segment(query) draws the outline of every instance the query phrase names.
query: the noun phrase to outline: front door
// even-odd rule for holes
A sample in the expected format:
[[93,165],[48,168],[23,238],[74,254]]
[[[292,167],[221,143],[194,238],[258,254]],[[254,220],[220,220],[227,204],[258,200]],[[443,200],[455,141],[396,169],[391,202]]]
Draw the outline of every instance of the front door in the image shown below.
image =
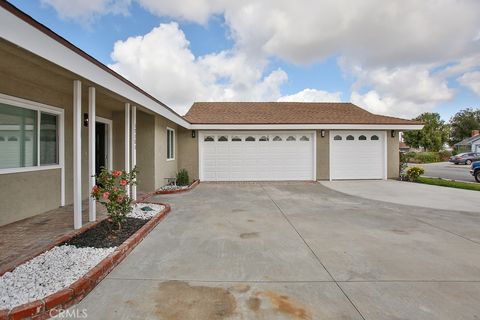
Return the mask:
[[96,153],[95,162],[95,171],[98,176],[102,168],[107,168],[107,156],[106,149],[107,145],[106,140],[107,135],[106,124],[98,122],[96,122],[95,141],[95,155]]

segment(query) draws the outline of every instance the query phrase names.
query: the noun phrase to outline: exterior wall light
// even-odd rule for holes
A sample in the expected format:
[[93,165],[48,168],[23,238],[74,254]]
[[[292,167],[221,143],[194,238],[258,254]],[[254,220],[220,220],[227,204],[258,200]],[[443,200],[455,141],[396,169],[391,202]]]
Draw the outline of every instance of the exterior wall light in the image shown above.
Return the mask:
[[196,131],[194,130],[192,130],[191,135],[192,138],[195,138],[196,136]]
[[321,137],[324,138],[325,136],[325,130],[321,130],[320,133]]
[[84,113],[83,118],[83,123],[84,127],[88,127],[89,119],[88,113]]
[[395,136],[395,130],[391,130],[391,137],[394,138]]

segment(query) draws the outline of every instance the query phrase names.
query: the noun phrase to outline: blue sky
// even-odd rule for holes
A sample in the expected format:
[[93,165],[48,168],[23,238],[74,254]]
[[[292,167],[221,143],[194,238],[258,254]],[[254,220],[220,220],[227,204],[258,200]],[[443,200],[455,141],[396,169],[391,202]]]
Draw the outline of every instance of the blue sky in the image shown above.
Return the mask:
[[[93,0],[101,9],[86,6],[78,13],[67,11],[61,5],[62,0],[26,1],[15,0],[10,2],[83,50],[149,91],[163,101],[184,113],[193,100],[270,100],[285,99],[305,101],[322,101],[328,99],[352,101],[373,112],[397,116],[412,117],[424,111],[439,112],[445,121],[462,108],[479,106],[479,93],[471,82],[477,81],[480,62],[472,53],[472,48],[478,48],[478,43],[459,43],[456,55],[432,57],[422,45],[412,48],[414,58],[409,60],[400,54],[389,54],[397,49],[393,40],[388,49],[390,40],[403,30],[393,30],[391,34],[380,34],[385,31],[379,30],[378,37],[385,37],[387,50],[382,56],[375,56],[383,47],[374,47],[368,52],[369,39],[361,40],[356,33],[357,47],[348,47],[333,37],[352,39],[355,29],[344,34],[332,35],[333,40],[327,39],[331,29],[319,29],[306,18],[305,28],[296,35],[278,41],[288,30],[274,29],[288,24],[289,16],[279,24],[270,24],[263,20],[251,27],[246,23],[259,15],[250,11],[251,17],[234,16],[241,8],[224,7],[215,9],[213,5],[194,9],[200,12],[182,10],[182,1],[178,1],[178,7],[162,6],[161,1],[136,0]],[[163,57],[157,70],[142,73],[137,66],[129,64],[121,59],[141,47],[154,56],[139,56],[138,60]],[[480,25],[464,17],[457,22],[468,32],[480,31]],[[461,65],[468,58],[471,64],[457,72],[442,76],[442,72],[447,73],[445,66]],[[109,6],[122,1],[127,3],[126,13],[110,12]],[[431,43],[433,47],[449,41],[449,32],[438,32],[439,41]],[[436,10],[426,7],[413,9],[424,10],[425,19],[435,19]],[[151,34],[154,40],[142,40],[135,43],[125,41],[131,37],[145,36]],[[192,79],[177,77],[175,71],[192,74]],[[276,9],[285,11],[287,15],[294,11],[280,4]],[[169,83],[162,83],[156,76],[170,77]],[[457,79],[467,74],[468,85]],[[123,42],[121,48],[113,49],[117,41]],[[170,40],[179,42],[178,46],[170,46]],[[307,7],[304,12],[291,13],[308,15]],[[115,49],[117,58],[111,58]],[[170,49],[171,55],[163,54]],[[437,30],[432,29],[432,38]],[[308,95],[304,89],[311,89]],[[162,25],[156,32],[152,30]]]

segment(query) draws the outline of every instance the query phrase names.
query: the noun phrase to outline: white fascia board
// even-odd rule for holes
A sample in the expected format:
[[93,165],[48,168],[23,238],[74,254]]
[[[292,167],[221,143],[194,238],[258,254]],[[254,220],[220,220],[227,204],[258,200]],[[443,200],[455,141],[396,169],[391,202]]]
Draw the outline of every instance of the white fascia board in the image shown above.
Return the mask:
[[64,68],[115,93],[136,104],[144,107],[186,128],[191,125],[180,116],[169,110],[159,103],[116,77],[65,46],[1,7],[0,14],[0,37],[55,64]]
[[196,130],[310,130],[314,129],[321,130],[319,129],[332,130],[399,130],[403,131],[414,130],[421,130],[424,125],[385,125],[377,124],[379,125],[372,124],[368,125],[356,124],[281,124],[275,125],[271,124],[267,125],[244,125],[202,124],[191,124],[189,129]]

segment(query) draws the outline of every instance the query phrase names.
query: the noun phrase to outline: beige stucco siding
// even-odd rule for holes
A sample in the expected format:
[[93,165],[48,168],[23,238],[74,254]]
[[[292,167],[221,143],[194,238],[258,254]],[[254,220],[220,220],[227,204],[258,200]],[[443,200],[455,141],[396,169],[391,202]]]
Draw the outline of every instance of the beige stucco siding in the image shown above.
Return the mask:
[[[155,189],[159,188],[164,185],[166,182],[165,178],[175,177],[178,170],[178,131],[178,126],[165,118],[157,115],[155,118],[155,183]],[[175,130],[175,148],[174,146],[175,158],[172,160],[167,160],[167,127]]]
[[316,135],[316,139],[317,143],[316,148],[317,148],[316,153],[316,161],[317,159],[316,168],[316,172],[317,180],[329,180],[330,176],[329,175],[329,132],[327,129],[325,132],[325,137],[321,138],[321,131],[317,129]]
[[148,192],[155,189],[155,147],[154,149],[155,141],[155,116],[142,112],[137,112],[137,126],[136,137],[137,139],[136,144],[137,154],[136,152],[137,166],[139,173],[137,179],[138,183],[137,190]]
[[192,139],[192,131],[182,128],[180,128],[177,133],[178,141],[178,169],[186,169],[188,172],[191,180],[198,179],[199,177],[199,169],[198,136],[198,132],[196,132],[196,137]]
[[387,178],[391,179],[395,179],[399,177],[399,136],[398,132],[395,132],[395,137],[391,137],[390,131],[387,131]]

